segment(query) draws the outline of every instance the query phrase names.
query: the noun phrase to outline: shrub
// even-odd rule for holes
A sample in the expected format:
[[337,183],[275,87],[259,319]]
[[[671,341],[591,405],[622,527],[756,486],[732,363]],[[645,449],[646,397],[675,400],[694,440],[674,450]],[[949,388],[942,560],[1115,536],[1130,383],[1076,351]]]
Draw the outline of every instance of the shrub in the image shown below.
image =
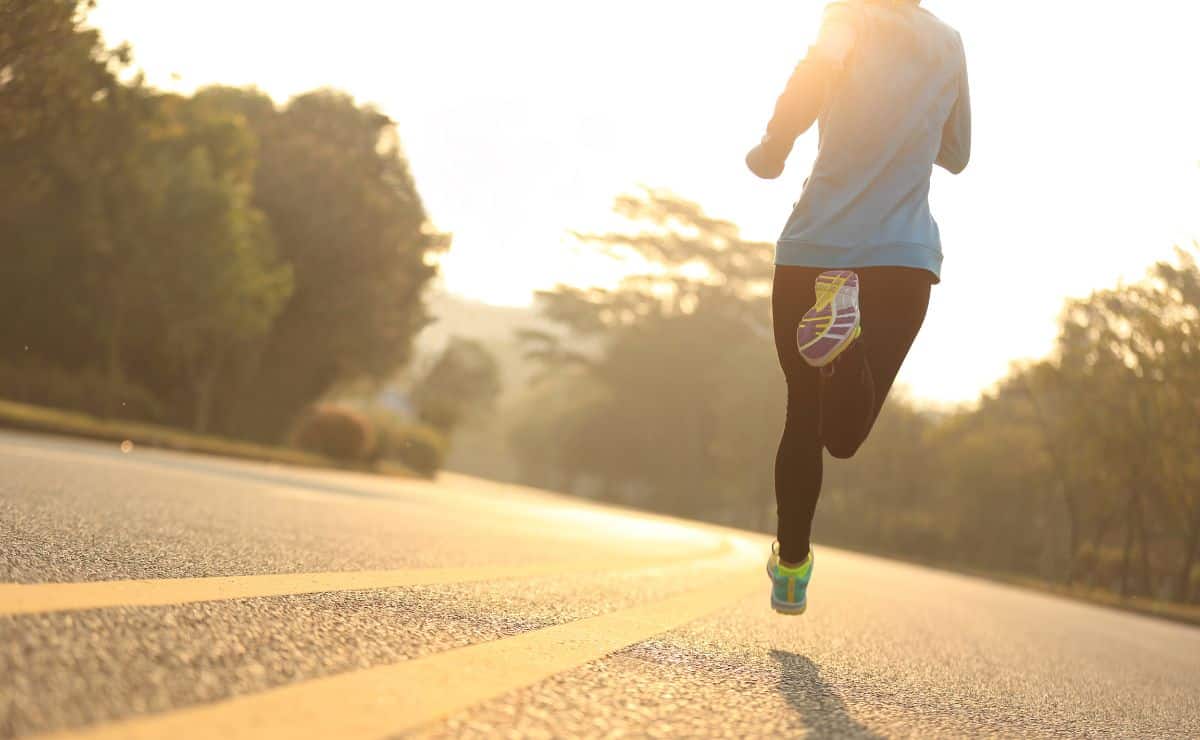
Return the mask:
[[330,404],[319,404],[310,408],[300,417],[292,436],[292,444],[300,449],[321,454],[338,461],[351,463],[367,461],[373,457],[376,448],[374,427],[370,419],[354,410]]
[[[93,369],[70,371],[30,358],[15,364],[0,364],[0,396],[18,402],[81,412],[98,417],[105,416],[108,395],[112,386],[106,374]],[[113,417],[131,420],[156,422],[163,418],[162,406],[152,393],[139,385],[126,381],[116,385]]]
[[393,418],[376,418],[379,434],[379,443],[376,453],[376,458],[392,460],[400,463],[420,475],[431,476],[442,467],[445,457],[447,444],[443,435],[435,429],[426,425],[402,423]]

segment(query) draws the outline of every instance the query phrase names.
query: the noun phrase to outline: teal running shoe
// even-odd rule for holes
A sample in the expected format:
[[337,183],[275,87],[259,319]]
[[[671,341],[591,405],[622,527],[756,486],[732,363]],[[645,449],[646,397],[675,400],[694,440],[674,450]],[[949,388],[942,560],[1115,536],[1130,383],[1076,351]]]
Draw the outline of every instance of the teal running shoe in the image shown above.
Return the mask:
[[771,604],[772,609],[781,614],[792,616],[804,614],[807,605],[806,592],[812,576],[814,557],[811,549],[804,562],[795,567],[786,567],[780,564],[778,540],[772,544],[772,551],[767,563],[767,572],[772,581]]

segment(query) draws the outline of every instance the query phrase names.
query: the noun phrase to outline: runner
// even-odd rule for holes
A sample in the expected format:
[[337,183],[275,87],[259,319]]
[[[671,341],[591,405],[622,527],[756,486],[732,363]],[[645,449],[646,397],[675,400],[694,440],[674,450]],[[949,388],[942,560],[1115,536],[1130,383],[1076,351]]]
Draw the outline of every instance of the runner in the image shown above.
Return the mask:
[[771,607],[783,614],[803,614],[812,571],[811,526],[822,482],[823,449],[839,459],[852,457],[869,433],[897,373],[924,320],[932,284],[939,282],[942,257],[939,233],[927,200],[934,163],[955,174],[965,169],[970,153],[970,107],[964,51],[960,35],[912,0],[847,0],[827,6],[818,38],[787,84],[761,143],[747,155],[747,165],[759,178],[778,178],[795,139],[819,120],[820,146],[811,174],[778,242],[773,295],[775,342],[788,389],[786,422],[776,460],[777,539],[766,567],[772,580]]

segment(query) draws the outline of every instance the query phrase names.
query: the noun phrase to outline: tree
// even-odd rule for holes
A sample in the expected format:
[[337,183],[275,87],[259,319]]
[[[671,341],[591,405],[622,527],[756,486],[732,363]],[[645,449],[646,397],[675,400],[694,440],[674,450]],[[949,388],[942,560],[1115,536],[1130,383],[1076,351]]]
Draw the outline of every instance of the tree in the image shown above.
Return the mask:
[[[617,199],[616,211],[639,227],[633,233],[579,234],[581,240],[612,256],[634,259],[648,269],[625,279],[616,291],[564,287],[538,295],[544,316],[568,329],[569,338],[531,331],[523,335],[530,357],[543,365],[545,379],[577,375],[572,391],[582,400],[545,421],[564,425],[557,435],[541,435],[529,424],[517,425],[517,444],[528,455],[537,451],[527,441],[544,437],[555,439],[555,447],[539,451],[576,479],[573,486],[595,486],[612,498],[678,513],[710,516],[754,524],[762,520],[758,506],[748,517],[744,503],[747,494],[764,503],[769,499],[769,462],[763,452],[776,417],[781,386],[767,327],[767,298],[771,273],[771,245],[744,241],[733,224],[708,216],[697,205],[663,192],[650,191]],[[539,468],[535,460],[525,461],[528,468]]]
[[412,337],[427,322],[421,292],[435,271],[429,256],[449,240],[431,230],[390,119],[340,93],[325,91],[300,96],[281,109],[257,92],[215,88],[187,98],[157,93],[137,78],[122,83],[117,74],[129,61],[129,49],[107,50],[82,21],[93,3],[82,0],[0,0],[0,184],[6,196],[0,206],[0,234],[8,268],[0,274],[0,345],[27,367],[107,377],[107,411],[111,414],[130,390],[150,389],[170,422],[278,441],[294,415],[340,381],[386,376],[409,359]]
[[1051,460],[1052,484],[1060,493],[1067,513],[1068,583],[1082,570],[1127,596],[1137,591],[1157,596],[1164,569],[1156,563],[1177,563],[1170,585],[1176,599],[1187,601],[1200,538],[1200,504],[1195,459],[1200,445],[1195,422],[1195,392],[1200,389],[1198,300],[1200,276],[1193,253],[1180,249],[1176,264],[1158,263],[1143,282],[1095,292],[1087,298],[1067,303],[1055,357],[1016,372],[1006,386],[1023,390],[1035,410],[1033,418]]
[[5,2],[0,5],[0,178],[6,196],[0,206],[0,232],[5,233],[6,269],[0,281],[0,312],[27,320],[7,322],[0,330],[4,345],[21,348],[72,370],[87,366],[101,356],[109,378],[109,412],[113,410],[117,388],[124,384],[123,348],[131,307],[144,298],[139,272],[147,247],[140,238],[141,204],[137,196],[137,151],[154,105],[152,94],[137,80],[123,86],[114,73],[129,60],[128,49],[106,50],[95,31],[82,29],[83,15],[93,4],[66,0],[39,2]]
[[420,420],[447,435],[473,414],[491,408],[500,391],[499,365],[494,357],[480,342],[453,336],[428,371],[413,385],[412,396]]
[[409,360],[412,338],[428,320],[422,300],[423,289],[435,272],[428,257],[448,244],[448,237],[432,230],[398,142],[393,121],[372,108],[357,106],[348,96],[327,90],[297,97],[279,111],[260,93],[217,88],[199,92],[198,99],[243,115],[260,142],[259,161],[254,180],[253,205],[268,215],[280,258],[293,269],[295,289],[258,351],[242,358],[220,402],[226,412],[223,427],[231,433],[274,441],[283,433],[295,413],[338,383],[361,377],[382,378]]
[[97,31],[82,29],[83,18],[94,5],[94,0],[0,0],[0,175],[5,185],[5,196],[0,205],[0,224],[38,202],[53,188],[55,180],[78,172],[78,162],[73,162],[71,140],[92,133],[93,115],[101,103],[120,87],[112,70],[129,62],[129,50],[124,47],[111,51],[102,47]]
[[153,232],[157,238],[152,279],[158,313],[166,329],[167,347],[190,387],[193,405],[191,424],[196,431],[207,431],[219,377],[232,352],[266,335],[292,288],[290,267],[276,263],[273,242],[265,215],[251,206],[254,138],[240,120],[210,108],[204,101],[168,100],[168,107],[175,108],[170,133],[155,142],[156,156],[149,166],[156,174],[154,192],[146,195],[157,207]]
[[[1200,401],[1200,247],[1194,246],[1153,267],[1147,279],[1066,303],[1054,354],[1042,360],[1018,365],[977,404],[936,413],[893,393],[866,444],[853,461],[827,464],[818,527],[820,541],[895,555],[1110,589],[1123,596],[1164,596],[1186,603],[1200,597]],[[528,358],[543,369],[514,423],[511,443],[530,482],[709,520],[768,528],[771,522],[769,461],[783,400],[766,324],[770,246],[741,243],[733,226],[708,217],[696,206],[659,192],[618,200],[618,211],[638,224],[630,234],[579,235],[605,253],[632,256],[648,267],[613,290],[562,287],[538,296],[544,316],[565,328],[565,334],[529,331],[522,335]]]

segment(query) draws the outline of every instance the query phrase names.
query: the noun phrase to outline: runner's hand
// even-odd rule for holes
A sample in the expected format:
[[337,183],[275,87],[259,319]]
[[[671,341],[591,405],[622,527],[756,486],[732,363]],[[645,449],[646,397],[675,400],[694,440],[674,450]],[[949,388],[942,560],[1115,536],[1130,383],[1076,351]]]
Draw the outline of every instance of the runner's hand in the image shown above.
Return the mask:
[[779,141],[768,134],[764,136],[761,142],[748,153],[745,160],[748,167],[756,176],[765,179],[774,179],[780,176],[784,169],[786,159],[791,149],[791,144],[784,145]]

